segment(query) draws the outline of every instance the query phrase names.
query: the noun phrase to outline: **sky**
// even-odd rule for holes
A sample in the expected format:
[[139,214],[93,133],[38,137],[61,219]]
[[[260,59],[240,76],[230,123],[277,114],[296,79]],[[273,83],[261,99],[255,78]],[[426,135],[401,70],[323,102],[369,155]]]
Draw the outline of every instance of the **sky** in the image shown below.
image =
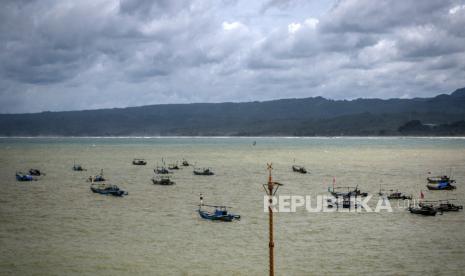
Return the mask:
[[465,85],[465,1],[441,0],[265,0],[258,1],[242,0],[79,0],[2,0],[0,4],[0,113],[20,113],[107,108],[173,103],[258,101],[286,98],[299,98],[319,96],[332,99],[429,97],[450,92]]

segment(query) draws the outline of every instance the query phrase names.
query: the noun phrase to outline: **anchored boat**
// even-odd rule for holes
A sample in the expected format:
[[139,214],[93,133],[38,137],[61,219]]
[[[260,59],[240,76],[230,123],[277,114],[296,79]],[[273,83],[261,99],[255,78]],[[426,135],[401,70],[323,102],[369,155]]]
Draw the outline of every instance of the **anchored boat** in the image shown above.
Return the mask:
[[102,168],[100,174],[94,176],[90,176],[88,180],[90,182],[101,182],[106,181],[106,180],[103,175],[103,170]]
[[193,175],[214,175],[213,170],[212,172],[210,168],[205,168],[201,169],[194,169],[193,173],[195,174]]
[[292,168],[293,171],[296,172],[304,174],[308,173],[307,172],[307,171],[303,166],[293,165]]
[[183,158],[182,165],[183,166],[189,166],[190,165],[188,161],[184,159]]
[[106,195],[121,196],[128,195],[128,192],[122,190],[116,185],[105,183],[92,183],[90,188],[92,191],[92,192],[101,194]]
[[73,168],[72,166],[73,171],[86,171],[86,169],[84,169],[80,164],[76,164],[74,161]]
[[175,182],[171,180],[169,176],[161,176],[152,178],[152,180],[153,184],[160,185],[174,185],[175,183]]
[[[213,205],[207,205],[203,204],[203,197],[201,194],[200,198],[200,202],[198,212],[201,218],[209,220],[216,221],[230,222],[234,220],[238,220],[240,219],[240,215],[229,213],[227,209],[232,207]],[[209,211],[202,210],[203,206],[213,208],[213,211],[209,212]]]
[[452,183],[456,181],[452,180],[450,181],[452,182],[443,182],[433,183],[429,183],[425,186],[430,190],[452,190],[456,189],[456,186],[451,184]]
[[444,199],[446,200],[428,201],[424,201],[419,204],[420,207],[426,205],[432,205],[437,204],[434,206],[438,211],[443,212],[455,212],[459,211],[463,209],[463,206],[461,205],[457,205],[453,203],[449,202],[456,199]]
[[132,164],[135,165],[145,165],[148,163],[144,160],[146,159],[141,159],[135,158],[137,159],[133,159]]
[[421,206],[417,207],[410,206],[408,209],[412,214],[417,214],[427,216],[435,216],[437,212],[437,209],[431,204],[422,204]]
[[163,166],[159,167],[161,166],[157,166],[154,170],[155,173],[160,174],[168,174],[172,173],[165,167]]
[[33,176],[29,174],[25,174],[21,172],[16,172],[15,176],[17,181],[24,182],[28,181],[32,181],[36,180]]
[[45,175],[46,174],[42,172],[38,169],[30,169],[29,172],[30,175],[37,176]]

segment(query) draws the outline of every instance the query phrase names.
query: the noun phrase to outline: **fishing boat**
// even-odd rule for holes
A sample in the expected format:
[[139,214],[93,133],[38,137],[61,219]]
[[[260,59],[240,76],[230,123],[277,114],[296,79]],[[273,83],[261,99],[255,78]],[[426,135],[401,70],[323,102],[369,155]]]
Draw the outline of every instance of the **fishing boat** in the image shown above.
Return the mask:
[[46,174],[42,172],[38,169],[30,169],[29,172],[30,175],[35,176],[39,176],[44,175]]
[[350,196],[343,196],[342,198],[342,202],[339,198],[339,197],[327,199],[327,204],[328,208],[342,208],[346,209],[364,207],[362,206],[354,200],[352,200]]
[[[334,185],[332,191],[330,187],[328,187],[328,192],[329,192],[335,197],[364,197],[368,196],[368,193],[366,192],[362,192],[360,191],[362,190],[358,189],[358,185],[355,187],[349,187],[351,186],[343,187],[334,187]],[[347,189],[347,192],[339,191],[342,189]]]
[[463,206],[461,205],[457,205],[453,203],[449,202],[456,199],[444,199],[446,200],[428,201],[424,201],[419,203],[419,206],[430,205],[436,204],[435,208],[439,211],[442,212],[455,212],[459,211],[463,209]]
[[80,164],[76,164],[74,161],[73,168],[72,166],[73,171],[86,171],[86,169],[84,169]]
[[304,174],[308,173],[307,172],[307,171],[303,166],[293,165],[292,168],[293,171],[296,172]]
[[453,190],[457,188],[455,187],[457,186],[450,184],[455,182],[456,181],[452,180],[448,182],[429,183],[425,186],[430,190]]
[[404,200],[411,200],[412,198],[412,196],[409,196],[402,193],[397,190],[396,191],[390,190],[391,192],[388,196],[387,194],[387,199],[392,200],[397,200],[395,199]]
[[32,181],[36,180],[33,176],[29,174],[25,174],[21,172],[16,172],[15,176],[17,181],[24,182],[28,181]]
[[175,164],[169,164],[168,167],[169,170],[179,170],[180,169],[177,163]]
[[183,166],[189,166],[190,165],[188,161],[184,159],[183,158],[182,165]]
[[195,174],[193,175],[214,175],[213,170],[212,172],[210,168],[205,168],[201,169],[194,169],[193,173]]
[[169,176],[158,176],[160,177],[156,177],[152,178],[152,180],[153,184],[160,185],[174,185],[175,183],[175,182],[171,180]]
[[106,195],[121,196],[128,195],[128,192],[122,190],[116,185],[105,183],[92,183],[90,187],[90,190],[91,188],[92,192],[101,194]]
[[[227,209],[232,207],[223,206],[219,205],[209,205],[203,204],[203,198],[202,195],[200,198],[200,202],[198,212],[201,218],[214,221],[230,222],[234,220],[238,220],[240,219],[240,215],[229,213]],[[213,211],[208,211],[202,210],[202,207],[208,207],[213,208]]]
[[444,176],[427,177],[428,184],[429,183],[434,184],[442,182],[455,182],[455,180],[450,179],[450,177],[446,175],[442,175]]
[[90,182],[101,182],[106,181],[106,180],[103,175],[103,170],[102,168],[100,174],[98,174],[94,176],[90,176],[88,180]]
[[133,158],[132,164],[135,165],[145,165],[148,163],[144,160],[146,159],[141,159],[135,158],[134,160]]
[[422,205],[422,206],[417,207],[409,206],[408,210],[413,214],[418,214],[426,216],[435,216],[437,212],[437,210],[433,205],[423,204]]
[[169,174],[171,173],[166,167],[162,166],[157,166],[154,170],[155,173],[160,174]]

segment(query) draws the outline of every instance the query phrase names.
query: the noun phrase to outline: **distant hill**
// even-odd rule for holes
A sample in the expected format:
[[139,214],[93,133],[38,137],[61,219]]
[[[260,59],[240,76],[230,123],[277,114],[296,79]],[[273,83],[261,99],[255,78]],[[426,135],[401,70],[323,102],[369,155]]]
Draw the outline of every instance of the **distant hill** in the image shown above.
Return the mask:
[[449,95],[443,94],[432,98],[392,99],[385,100],[379,99],[333,100],[320,97],[297,99],[286,99],[260,102],[228,103],[171,104],[124,108],[61,112],[46,112],[30,114],[0,114],[0,136],[176,136],[337,136],[341,135],[354,136],[427,135],[465,135],[465,88],[461,88]]

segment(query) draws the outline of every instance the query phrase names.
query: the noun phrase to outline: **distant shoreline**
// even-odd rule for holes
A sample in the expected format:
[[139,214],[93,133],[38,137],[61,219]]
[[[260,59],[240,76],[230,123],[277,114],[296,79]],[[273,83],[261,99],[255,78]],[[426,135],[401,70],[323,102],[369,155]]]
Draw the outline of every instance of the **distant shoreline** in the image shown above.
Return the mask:
[[0,139],[228,139],[232,138],[245,139],[311,139],[411,139],[409,138],[418,139],[418,138],[425,139],[465,139],[465,136],[0,136]]

